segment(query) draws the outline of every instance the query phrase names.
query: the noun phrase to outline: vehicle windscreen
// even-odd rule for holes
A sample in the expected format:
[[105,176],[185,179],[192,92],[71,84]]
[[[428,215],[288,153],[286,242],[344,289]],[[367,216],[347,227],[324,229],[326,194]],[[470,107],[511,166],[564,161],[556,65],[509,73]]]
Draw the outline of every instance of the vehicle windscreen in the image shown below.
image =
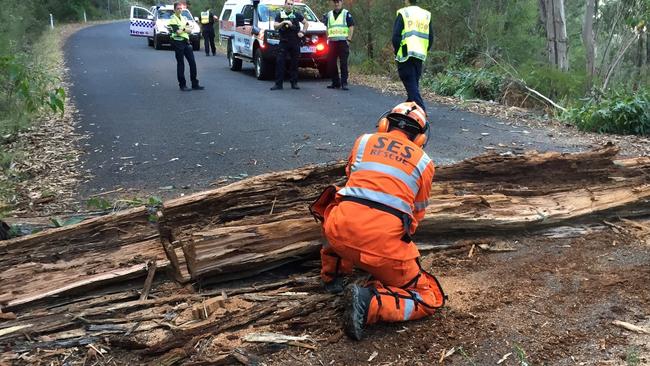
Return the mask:
[[[171,19],[174,13],[174,11],[170,9],[159,9],[158,12],[158,19]],[[187,20],[193,20],[191,13],[186,9],[185,9],[181,11],[181,15]]]
[[[274,20],[277,14],[283,9],[283,5],[259,5],[258,8],[259,21],[266,22],[270,20]],[[306,5],[302,4],[294,4],[294,10],[300,13],[304,16],[306,20],[314,22],[318,20],[314,13]]]

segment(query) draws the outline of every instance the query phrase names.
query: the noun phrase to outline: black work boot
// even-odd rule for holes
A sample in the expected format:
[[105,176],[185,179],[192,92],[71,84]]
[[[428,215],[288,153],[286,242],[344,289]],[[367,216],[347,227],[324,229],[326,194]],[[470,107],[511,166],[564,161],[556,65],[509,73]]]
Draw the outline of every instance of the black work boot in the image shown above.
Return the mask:
[[367,314],[372,296],[371,290],[354,284],[349,286],[345,289],[344,298],[345,309],[344,318],[344,329],[346,334],[351,338],[355,340],[361,340],[363,333],[363,329],[366,322]]
[[335,279],[329,282],[323,282],[323,286],[326,291],[331,294],[339,294],[343,292],[344,288],[344,282],[342,277],[336,277]]

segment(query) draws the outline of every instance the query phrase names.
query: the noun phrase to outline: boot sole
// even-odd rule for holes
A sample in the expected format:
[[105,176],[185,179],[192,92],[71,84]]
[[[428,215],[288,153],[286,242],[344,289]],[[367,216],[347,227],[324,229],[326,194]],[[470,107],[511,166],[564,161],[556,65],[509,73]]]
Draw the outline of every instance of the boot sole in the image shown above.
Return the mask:
[[352,305],[359,301],[359,290],[357,286],[353,285],[345,289],[343,297],[345,306],[346,306],[344,314],[344,329],[346,334],[351,338],[358,341],[362,339],[363,335],[363,328],[357,328],[354,324],[358,321],[357,318],[361,318],[361,322],[363,322],[363,314],[358,314],[357,309]]

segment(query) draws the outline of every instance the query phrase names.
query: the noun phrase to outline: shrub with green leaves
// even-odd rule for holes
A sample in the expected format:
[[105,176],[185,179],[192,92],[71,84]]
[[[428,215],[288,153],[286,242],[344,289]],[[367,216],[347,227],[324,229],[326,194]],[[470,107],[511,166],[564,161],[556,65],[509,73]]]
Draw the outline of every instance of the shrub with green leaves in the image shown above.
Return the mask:
[[9,55],[0,57],[0,83],[6,87],[3,93],[0,93],[0,110],[4,111],[9,116],[17,114],[19,118],[21,114],[31,114],[37,112],[43,107],[48,107],[54,112],[59,112],[63,113],[64,109],[65,92],[62,87],[52,87],[55,83],[54,77],[45,72],[41,66],[35,65],[27,60],[25,56]]
[[586,83],[586,75],[584,71],[580,71],[564,72],[550,65],[546,64],[532,63],[518,68],[518,73],[528,86],[549,97],[558,100],[579,98],[583,96]]
[[441,95],[460,97],[466,99],[479,98],[479,99],[496,101],[500,100],[502,93],[502,87],[506,79],[503,75],[491,71],[486,69],[462,69],[460,70],[449,70],[444,73],[441,73],[431,78],[428,77],[423,80],[423,85],[431,89],[435,92]]
[[594,98],[585,101],[582,105],[570,109],[563,115],[564,119],[574,124],[579,128],[586,131],[627,135],[627,134],[642,135],[650,135],[650,91],[644,90],[633,94],[623,93],[616,92],[599,100]]

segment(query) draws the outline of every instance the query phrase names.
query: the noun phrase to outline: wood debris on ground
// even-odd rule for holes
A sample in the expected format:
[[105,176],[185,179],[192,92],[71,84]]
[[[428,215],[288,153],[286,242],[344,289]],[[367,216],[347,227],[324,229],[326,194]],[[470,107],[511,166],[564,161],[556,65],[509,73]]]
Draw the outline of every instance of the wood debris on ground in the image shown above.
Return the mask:
[[[163,203],[157,223],[148,220],[150,213],[146,208],[136,208],[0,243],[0,307],[17,317],[0,322],[0,345],[4,345],[0,361],[22,362],[44,350],[97,348],[93,357],[100,357],[101,348],[111,353],[138,350],[138,357],[156,364],[171,364],[185,360],[228,364],[234,360],[256,358],[241,347],[247,333],[270,333],[329,342],[340,340],[340,298],[322,292],[316,262],[305,261],[317,255],[321,242],[320,226],[308,215],[308,206],[327,184],[342,184],[345,164],[339,163],[266,174]],[[488,231],[506,233],[566,225],[577,220],[593,223],[648,214],[650,207],[650,159],[616,160],[617,149],[611,146],[588,152],[569,154],[531,152],[523,155],[488,154],[439,168],[424,220],[420,224],[418,238],[451,236],[456,242],[435,252],[442,257],[459,251],[465,259],[473,246],[475,258],[480,250],[499,251],[516,249],[513,242],[465,239],[461,236]],[[304,262],[304,273],[275,281],[243,285],[239,280],[292,262]],[[305,340],[291,340],[287,343],[308,351],[317,346]]]

